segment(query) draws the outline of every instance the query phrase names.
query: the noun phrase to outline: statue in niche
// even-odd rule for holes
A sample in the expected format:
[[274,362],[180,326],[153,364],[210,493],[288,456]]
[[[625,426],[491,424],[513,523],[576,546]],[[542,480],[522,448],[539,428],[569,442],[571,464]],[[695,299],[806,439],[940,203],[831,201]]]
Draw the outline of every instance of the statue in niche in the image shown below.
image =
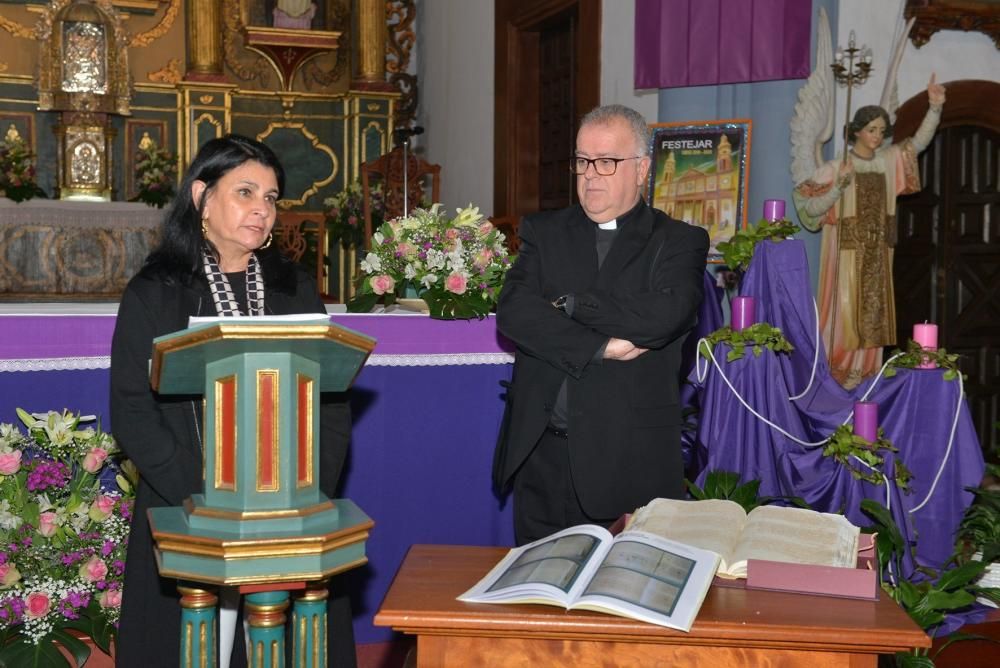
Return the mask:
[[71,178],[75,183],[88,184],[98,184],[100,181],[100,157],[95,147],[88,143],[82,143],[73,148],[73,157],[70,164],[71,170]]
[[63,24],[64,33],[63,40],[64,44],[62,90],[66,92],[88,92],[102,94],[107,93],[106,50],[107,42],[103,26],[95,23],[76,21],[68,21]]
[[316,4],[310,0],[277,0],[273,13],[273,26],[279,28],[287,28],[305,30],[309,30],[317,10]]
[[303,30],[309,30],[313,29],[322,30],[328,29],[326,25],[326,0],[250,0],[245,6],[247,26],[272,26],[276,28]]

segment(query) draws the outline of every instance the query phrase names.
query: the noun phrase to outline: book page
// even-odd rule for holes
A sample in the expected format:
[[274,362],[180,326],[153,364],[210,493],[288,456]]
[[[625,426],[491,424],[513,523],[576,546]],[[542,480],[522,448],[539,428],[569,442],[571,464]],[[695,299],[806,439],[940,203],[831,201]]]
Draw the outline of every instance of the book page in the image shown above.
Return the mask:
[[746,559],[753,559],[854,568],[856,564],[860,529],[852,524],[843,516],[798,508],[775,506],[761,506],[752,510],[748,517],[742,536],[734,552],[734,563],[730,565],[730,571],[742,578],[746,576]]
[[658,498],[636,511],[627,530],[641,531],[716,553],[721,557],[720,573],[727,571],[747,515],[740,505],[732,501],[715,499],[695,501],[678,500]]
[[597,568],[597,563],[610,546],[611,536],[604,528],[593,525],[583,525],[561,531],[548,537],[512,550],[481,580],[473,587],[458,597],[458,600],[474,602],[530,602],[567,605],[573,595],[573,590],[582,588],[589,573]]
[[616,538],[607,554],[591,577],[575,604],[569,607],[596,610],[631,617],[659,625],[689,631],[717,569],[719,558],[715,553],[684,545],[643,532],[629,531]]
[[303,323],[330,324],[330,318],[328,314],[320,313],[297,313],[299,314],[225,317],[217,316],[190,316],[188,323],[189,328],[201,325],[232,324],[244,324],[248,325],[294,323]]

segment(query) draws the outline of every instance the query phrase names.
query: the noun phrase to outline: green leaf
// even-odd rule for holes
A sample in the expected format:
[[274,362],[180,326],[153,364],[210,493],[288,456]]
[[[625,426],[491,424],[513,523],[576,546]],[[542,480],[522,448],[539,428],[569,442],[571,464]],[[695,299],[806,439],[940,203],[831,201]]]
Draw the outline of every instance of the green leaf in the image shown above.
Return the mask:
[[29,642],[25,636],[18,635],[9,643],[0,650],[0,664],[6,668],[61,668],[74,666],[59,650],[53,641],[53,633],[41,638],[37,645]]
[[970,561],[960,566],[947,571],[941,576],[936,584],[937,588],[944,591],[948,591],[965,586],[975,581],[983,572],[988,567],[988,563],[977,561]]

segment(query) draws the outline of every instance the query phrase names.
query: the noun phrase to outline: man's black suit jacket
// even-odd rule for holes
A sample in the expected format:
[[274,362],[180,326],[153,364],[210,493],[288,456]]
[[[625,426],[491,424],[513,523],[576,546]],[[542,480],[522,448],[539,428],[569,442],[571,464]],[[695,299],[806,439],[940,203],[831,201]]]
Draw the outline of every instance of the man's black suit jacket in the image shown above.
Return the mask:
[[[641,202],[626,216],[599,271],[596,247],[596,224],[588,219],[580,206],[526,217],[519,226],[520,252],[505,281],[498,305],[498,329],[518,345],[509,398],[506,448],[496,462],[498,476],[507,483],[533,450],[547,424],[561,384],[566,379],[570,462],[574,484],[583,510],[593,518],[614,518],[657,497],[681,497],[683,490],[683,469],[680,445],[679,368],[682,342],[697,320],[709,240],[705,230],[673,219]],[[650,351],[631,361],[595,360],[595,356],[610,337],[625,339]],[[575,295],[571,317],[554,307],[551,303],[564,294]]]

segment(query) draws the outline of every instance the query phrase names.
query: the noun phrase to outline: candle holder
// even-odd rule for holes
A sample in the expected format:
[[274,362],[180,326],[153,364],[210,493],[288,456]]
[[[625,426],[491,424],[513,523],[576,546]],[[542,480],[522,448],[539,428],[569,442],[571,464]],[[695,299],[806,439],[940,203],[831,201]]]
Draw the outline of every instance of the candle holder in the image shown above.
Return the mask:
[[846,165],[847,155],[846,144],[848,137],[848,128],[851,117],[851,100],[853,87],[863,84],[868,80],[872,67],[872,53],[870,48],[866,46],[856,46],[855,33],[852,29],[849,35],[849,43],[846,49],[838,47],[834,55],[834,62],[831,66],[835,80],[841,85],[847,88],[847,102],[844,129],[845,148],[843,161]]

